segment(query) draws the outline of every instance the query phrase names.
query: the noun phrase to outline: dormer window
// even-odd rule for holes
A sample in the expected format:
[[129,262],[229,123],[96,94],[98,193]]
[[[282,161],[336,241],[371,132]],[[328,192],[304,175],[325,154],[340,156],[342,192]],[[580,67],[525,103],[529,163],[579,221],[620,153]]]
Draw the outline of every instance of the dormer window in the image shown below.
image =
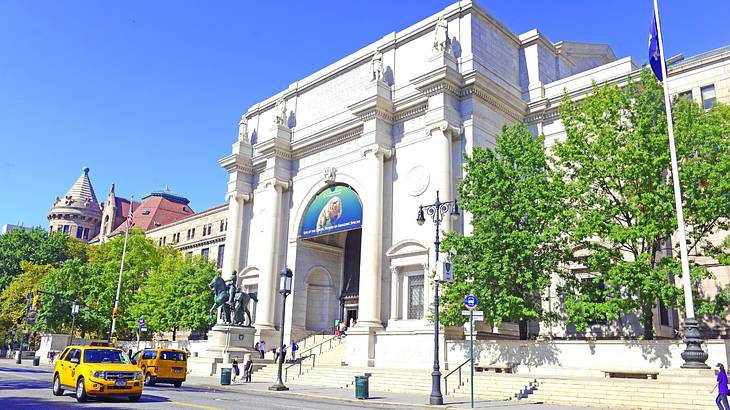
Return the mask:
[[150,213],[150,211],[146,209],[144,210],[143,210],[142,214],[145,215],[149,215]]

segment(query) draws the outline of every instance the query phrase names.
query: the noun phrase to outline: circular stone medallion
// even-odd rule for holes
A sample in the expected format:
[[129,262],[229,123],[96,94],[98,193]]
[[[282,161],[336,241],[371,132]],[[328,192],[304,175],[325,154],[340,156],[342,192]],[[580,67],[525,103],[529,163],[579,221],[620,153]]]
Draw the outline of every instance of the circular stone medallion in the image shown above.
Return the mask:
[[430,180],[430,175],[428,169],[423,166],[419,165],[412,168],[408,173],[406,179],[407,179],[408,191],[411,196],[418,196],[422,194],[427,188],[429,184]]

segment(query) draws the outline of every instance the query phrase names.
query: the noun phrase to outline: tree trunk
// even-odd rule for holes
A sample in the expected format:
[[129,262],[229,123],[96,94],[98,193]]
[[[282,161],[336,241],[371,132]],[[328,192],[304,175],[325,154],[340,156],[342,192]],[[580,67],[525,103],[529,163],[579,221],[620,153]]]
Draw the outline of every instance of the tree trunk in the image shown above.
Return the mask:
[[643,328],[644,334],[644,340],[654,340],[653,318],[652,305],[643,305],[642,308],[641,323]]
[[177,327],[175,327],[173,328],[172,337],[172,341],[176,341],[176,335]]
[[526,319],[522,319],[518,321],[519,332],[519,336],[520,340],[527,340],[528,336],[528,322]]

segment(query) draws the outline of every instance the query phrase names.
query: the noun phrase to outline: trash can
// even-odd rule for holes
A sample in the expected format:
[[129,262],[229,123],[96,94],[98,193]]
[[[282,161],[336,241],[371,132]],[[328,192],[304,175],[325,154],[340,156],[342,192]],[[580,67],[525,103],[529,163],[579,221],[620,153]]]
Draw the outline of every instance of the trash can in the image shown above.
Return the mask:
[[40,364],[40,357],[38,356],[34,356],[33,359],[33,366],[39,366]]
[[221,373],[220,384],[223,385],[230,385],[231,383],[231,368],[221,368]]
[[358,399],[369,399],[369,376],[364,375],[362,376],[355,376],[355,397]]

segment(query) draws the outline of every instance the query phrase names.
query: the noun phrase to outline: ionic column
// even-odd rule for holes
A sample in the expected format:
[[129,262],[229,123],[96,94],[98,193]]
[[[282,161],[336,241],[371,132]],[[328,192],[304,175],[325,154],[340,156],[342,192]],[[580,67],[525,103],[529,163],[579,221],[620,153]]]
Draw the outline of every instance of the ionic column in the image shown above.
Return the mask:
[[281,213],[282,192],[290,187],[290,183],[278,180],[268,181],[265,193],[266,209],[266,224],[260,244],[262,259],[258,290],[259,298],[257,309],[257,316],[255,325],[257,329],[274,329],[278,287],[279,263],[278,259],[279,251],[279,242],[281,227]]
[[382,274],[381,270],[383,206],[383,163],[385,158],[390,158],[393,151],[376,144],[362,148],[365,159],[364,174],[368,175],[365,186],[365,191],[361,196],[364,200],[365,204],[363,212],[359,296],[358,326],[377,327],[383,327],[380,319],[381,307],[380,301]]
[[239,268],[239,257],[243,226],[243,211],[244,203],[250,199],[249,195],[234,192],[229,194],[227,199],[229,203],[229,207],[227,212],[228,226],[226,234],[223,265],[222,268],[222,278],[227,281],[233,279],[233,272]]
[[[432,157],[431,168],[433,175],[434,189],[438,190],[441,201],[449,201],[454,199],[453,193],[452,170],[452,135],[453,131],[446,121],[433,125],[429,131],[431,136]],[[441,224],[442,231],[449,231],[451,227],[451,222],[447,215],[443,220]]]

